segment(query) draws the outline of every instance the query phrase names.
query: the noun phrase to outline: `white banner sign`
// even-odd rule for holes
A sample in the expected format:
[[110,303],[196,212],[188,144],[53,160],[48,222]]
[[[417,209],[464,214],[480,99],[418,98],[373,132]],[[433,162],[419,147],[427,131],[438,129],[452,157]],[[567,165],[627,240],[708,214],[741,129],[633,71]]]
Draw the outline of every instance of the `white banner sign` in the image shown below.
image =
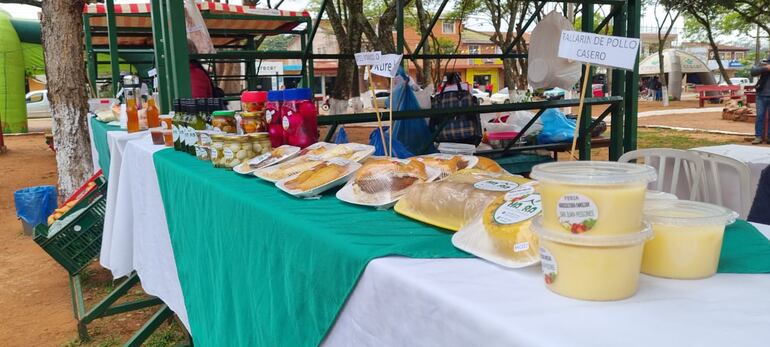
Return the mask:
[[397,74],[402,58],[402,54],[386,54],[381,56],[379,63],[372,65],[371,73],[381,76],[389,78],[393,78]]
[[636,38],[631,38],[600,35],[585,32],[569,31],[564,30],[561,34],[559,46],[558,56],[562,58],[593,64],[614,67],[629,70],[633,70],[638,54],[640,44],[640,40]]
[[354,54],[355,59],[358,66],[372,65],[376,64],[380,62],[382,56],[380,51],[376,51],[372,52],[363,52]]
[[255,63],[258,68],[257,75],[262,76],[268,76],[283,75],[284,71],[282,62],[267,61],[257,62]]

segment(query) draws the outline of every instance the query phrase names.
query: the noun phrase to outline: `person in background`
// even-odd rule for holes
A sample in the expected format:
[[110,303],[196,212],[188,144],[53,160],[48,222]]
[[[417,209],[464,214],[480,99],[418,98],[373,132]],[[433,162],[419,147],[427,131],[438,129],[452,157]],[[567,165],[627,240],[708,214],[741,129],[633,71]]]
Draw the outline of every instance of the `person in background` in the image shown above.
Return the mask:
[[760,76],[755,88],[756,92],[756,110],[755,133],[755,138],[752,142],[753,145],[761,144],[765,135],[764,132],[764,124],[767,120],[768,116],[767,114],[770,107],[770,63],[769,65],[770,57],[769,59],[764,60],[758,65],[753,66],[750,71],[751,76]]
[[486,91],[489,95],[491,97],[493,90],[493,85],[491,83],[487,83],[486,87]]
[[770,167],[766,167],[762,172],[759,180],[755,197],[750,211],[747,220],[751,222],[765,224],[770,224]]
[[647,89],[649,93],[649,98],[654,101],[656,98],[656,89],[655,89],[657,81],[657,77],[653,77],[648,80]]
[[[214,90],[213,83],[208,73],[199,61],[194,59],[189,59],[189,65],[191,89],[192,98],[209,98],[214,97]],[[187,43],[189,54],[197,54],[197,49],[192,41],[188,39]]]

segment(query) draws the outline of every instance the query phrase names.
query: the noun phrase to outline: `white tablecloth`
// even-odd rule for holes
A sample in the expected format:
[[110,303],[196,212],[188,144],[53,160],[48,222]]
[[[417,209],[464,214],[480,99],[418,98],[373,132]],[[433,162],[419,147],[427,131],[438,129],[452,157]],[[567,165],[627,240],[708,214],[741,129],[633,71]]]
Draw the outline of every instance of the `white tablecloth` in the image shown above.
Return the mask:
[[[639,293],[631,299],[617,302],[591,302],[568,299],[552,293],[544,287],[539,267],[514,270],[505,269],[478,259],[416,259],[389,257],[371,261],[323,344],[327,346],[553,346],[578,345],[604,346],[627,345],[646,346],[663,345],[694,345],[765,346],[770,339],[770,275],[719,274],[706,280],[688,281],[666,280],[642,275]],[[122,252],[130,255],[130,263],[120,263],[136,270],[146,291],[161,298],[180,318],[189,329],[152,157],[159,147],[150,145],[148,138],[127,142],[121,155],[112,157],[123,161],[118,179],[111,177],[120,187],[116,202],[108,206],[119,220],[133,219],[131,223],[112,225],[112,241],[120,235],[131,242],[112,243],[107,264],[117,267],[117,261],[125,262],[128,257],[111,257],[122,247]],[[770,238],[770,226],[757,225],[766,237]],[[123,199],[123,185],[131,192]]]

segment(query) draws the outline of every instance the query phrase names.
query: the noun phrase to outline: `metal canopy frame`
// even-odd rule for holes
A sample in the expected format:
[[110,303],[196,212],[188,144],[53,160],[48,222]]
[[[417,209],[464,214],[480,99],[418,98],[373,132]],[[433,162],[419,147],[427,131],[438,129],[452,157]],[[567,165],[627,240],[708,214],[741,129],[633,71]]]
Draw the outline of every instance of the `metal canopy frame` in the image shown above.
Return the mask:
[[[172,99],[190,97],[188,59],[193,58],[215,63],[222,62],[243,62],[252,67],[257,59],[298,59],[302,61],[301,86],[313,85],[313,59],[355,59],[351,54],[314,54],[312,44],[329,0],[323,0],[315,19],[307,17],[253,16],[253,20],[291,20],[306,24],[304,29],[253,31],[223,30],[210,30],[211,37],[233,37],[236,41],[246,39],[246,45],[227,45],[214,54],[189,55],[187,50],[183,3],[177,0],[151,0],[154,48],[142,47],[148,52],[154,52],[159,80],[162,112],[168,112]],[[580,29],[585,32],[599,32],[612,23],[612,35],[638,38],[640,33],[641,0],[606,0],[586,1],[580,0],[558,1],[532,1],[535,9],[510,45],[500,54],[431,54],[422,52],[428,35],[421,35],[419,43],[411,54],[404,54],[404,58],[413,61],[421,59],[508,58],[527,58],[527,53],[514,51],[527,29],[539,18],[539,12],[548,3],[580,3],[583,21]],[[611,160],[616,160],[625,152],[636,149],[638,85],[638,66],[632,71],[612,69],[612,98],[587,98],[579,127],[578,147],[581,160],[589,160],[591,156],[591,137],[587,136],[598,122],[591,118],[592,105],[610,105],[598,120],[609,116],[611,120],[609,155]],[[123,48],[117,47],[117,35],[148,35],[149,31],[113,27],[116,14],[110,10],[113,0],[107,0],[107,28],[91,28],[86,17],[86,42],[89,61],[89,76],[95,75],[94,54],[102,48],[108,48],[111,55],[113,85],[117,80],[117,53]],[[484,106],[468,109],[404,111],[393,112],[393,119],[397,120],[433,116],[447,116],[465,111],[484,112],[497,112],[523,110],[538,110],[531,123],[535,122],[545,109],[578,105],[577,99]],[[299,51],[257,51],[259,36],[273,34],[292,34],[301,36],[301,46]],[[339,125],[373,121],[374,114],[365,113],[352,115],[335,115],[319,117],[319,125],[330,126],[325,139],[331,139]],[[403,12],[404,0],[397,0],[396,45],[397,53],[404,53],[404,29]],[[480,154],[494,156],[505,156],[511,153],[543,148],[543,145],[534,146],[508,147],[502,150],[490,151]],[[611,5],[611,10],[606,18],[599,23],[594,23],[593,15],[596,5]],[[89,44],[92,36],[109,35],[109,47],[93,47]],[[255,87],[256,70],[249,68],[245,76],[226,76],[232,78],[245,77],[251,90]],[[449,1],[443,0],[430,22],[429,30],[435,26]],[[240,15],[203,13],[204,17],[227,19]],[[594,70],[583,70],[588,79],[593,76]],[[592,89],[586,88],[585,92],[589,97]]]

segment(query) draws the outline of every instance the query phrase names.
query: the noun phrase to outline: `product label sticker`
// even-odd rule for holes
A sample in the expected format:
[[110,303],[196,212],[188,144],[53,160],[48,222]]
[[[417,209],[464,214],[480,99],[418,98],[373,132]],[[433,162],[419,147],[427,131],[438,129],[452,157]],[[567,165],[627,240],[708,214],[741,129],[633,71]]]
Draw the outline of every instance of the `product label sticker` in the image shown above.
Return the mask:
[[518,243],[514,244],[514,248],[513,249],[515,253],[522,252],[528,250],[530,247],[528,242],[520,242],[522,243]]
[[567,230],[575,234],[583,233],[592,229],[595,225],[599,217],[599,211],[596,204],[588,197],[581,194],[572,193],[563,195],[559,200],[557,204],[557,215],[562,226]]
[[547,248],[541,246],[539,250],[541,262],[541,267],[544,277],[545,283],[550,285],[555,281],[557,276],[558,270],[558,265],[556,260]]
[[195,150],[197,158],[198,157],[203,157],[205,155],[204,152],[203,148],[197,147],[196,145]]
[[234,155],[233,151],[229,148],[225,148],[223,151],[223,155],[225,159],[225,160],[229,160],[233,159]]
[[498,207],[493,216],[494,221],[499,224],[504,224],[506,225],[518,223],[531,219],[541,213],[542,209],[542,204],[540,195],[533,192],[525,192],[524,194],[520,194],[512,197],[502,205]]
[[487,180],[481,181],[474,183],[474,188],[482,190],[492,191],[499,192],[506,192],[514,189],[519,186],[517,183],[503,180],[497,180],[491,179],[493,180]]
[[272,119],[274,114],[275,114],[276,110],[271,109],[267,109],[265,112],[265,119],[267,123],[272,123]]
[[218,158],[218,153],[219,151],[213,148],[212,147],[210,156],[212,160],[214,160]]
[[524,184],[526,185],[521,185],[507,192],[504,197],[504,200],[509,201],[516,199],[520,199],[523,195],[534,194],[535,192],[534,188],[530,185]]
[[201,133],[200,135],[201,141],[201,145],[206,146],[210,145],[211,141],[211,139],[209,135],[205,133]]
[[179,141],[179,130],[177,126],[178,125],[172,125],[172,133],[174,143]]
[[[288,116],[284,116],[282,120],[282,126],[284,130],[288,130],[289,128],[289,120]],[[291,113],[293,112],[289,111],[289,115],[293,114]]]
[[188,146],[192,146],[196,144],[197,142],[197,136],[195,131],[192,127],[188,127],[187,132],[188,130],[188,134],[187,141]]

